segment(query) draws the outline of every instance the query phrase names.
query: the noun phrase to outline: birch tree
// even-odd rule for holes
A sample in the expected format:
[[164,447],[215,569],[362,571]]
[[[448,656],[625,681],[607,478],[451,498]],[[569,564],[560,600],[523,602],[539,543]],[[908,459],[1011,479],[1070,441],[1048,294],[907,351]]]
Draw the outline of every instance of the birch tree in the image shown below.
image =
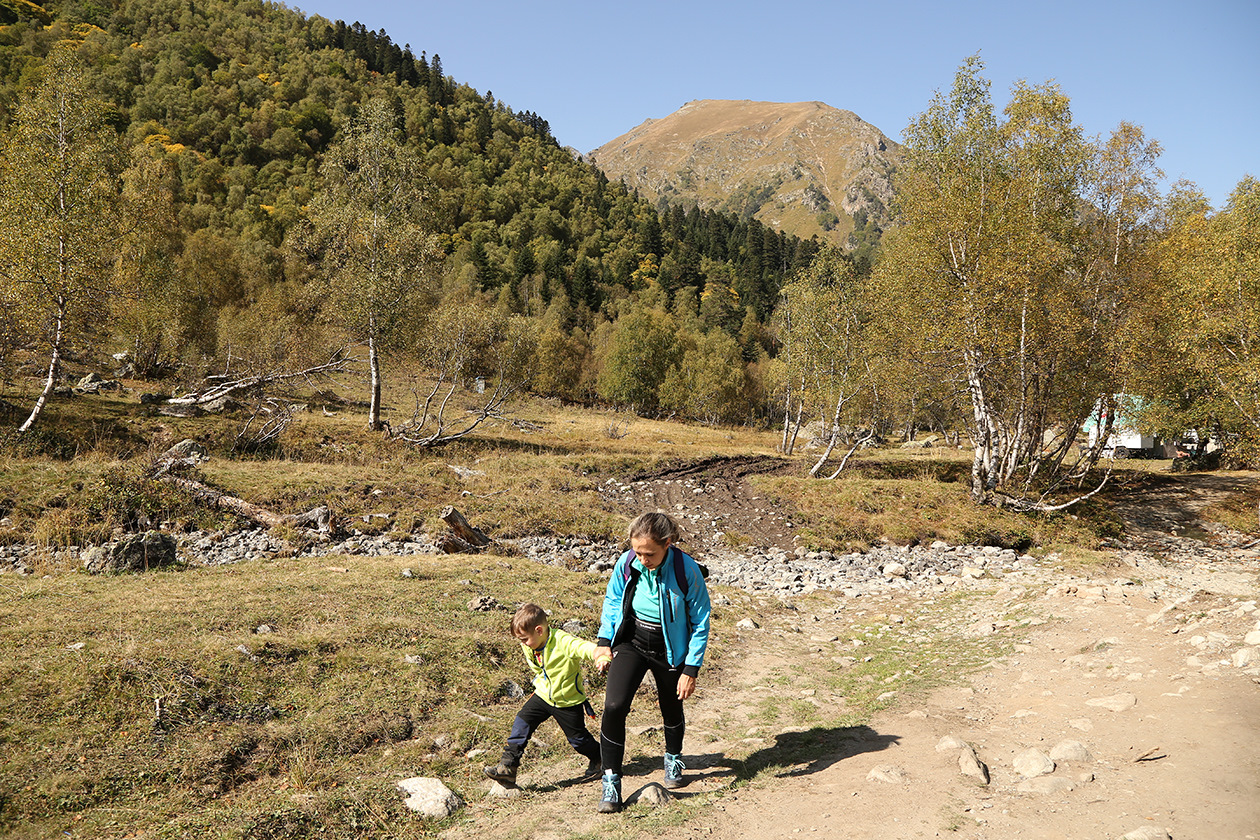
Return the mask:
[[[1134,196],[1158,150],[1135,135],[1115,142],[1116,153],[1106,160],[1074,123],[1068,99],[1056,85],[1016,85],[1002,117],[995,112],[978,56],[961,66],[949,93],[939,93],[906,130],[907,161],[898,180],[898,203],[902,224],[890,238],[876,278],[881,287],[882,313],[921,362],[955,385],[970,405],[969,431],[974,447],[971,480],[973,497],[980,502],[993,502],[999,489],[1027,494],[1036,485],[1044,494],[1035,502],[1014,498],[1018,505],[1046,508],[1046,494],[1072,472],[1065,460],[1079,429],[1098,400],[1124,389],[1119,370],[1113,363],[1115,336],[1123,334],[1126,294],[1135,285],[1138,215],[1119,195]],[[1092,209],[1086,199],[1097,194],[1116,197],[1112,205]]]
[[381,416],[381,354],[393,343],[403,338],[403,327],[417,327],[421,306],[433,301],[429,267],[435,251],[435,237],[423,221],[423,166],[418,156],[402,142],[394,110],[382,99],[367,102],[346,129],[343,138],[330,148],[320,169],[325,183],[307,208],[307,223],[294,241],[299,251],[315,265],[325,312],[347,330],[352,339],[367,345],[370,376],[369,428],[376,432],[384,428]]
[[[842,421],[861,395],[870,391],[867,299],[853,271],[851,262],[836,249],[830,248],[819,253],[811,265],[781,290],[780,312],[784,328],[780,335],[784,345],[783,354],[790,364],[789,382],[800,381],[802,403],[815,406],[829,440],[823,452],[809,473],[817,476],[830,457],[841,437]],[[790,401],[785,411],[792,411]]]
[[1160,247],[1159,259],[1162,294],[1157,312],[1152,312],[1152,331],[1162,326],[1171,355],[1162,367],[1171,371],[1163,380],[1162,403],[1172,409],[1165,425],[1213,432],[1242,459],[1253,463],[1260,459],[1260,181],[1248,176],[1239,182],[1221,211],[1210,215],[1205,201],[1178,215]]
[[43,387],[19,432],[26,432],[38,421],[60,377],[65,350],[74,342],[84,341],[107,307],[113,288],[112,255],[123,225],[119,175],[124,164],[118,137],[106,122],[104,104],[92,96],[74,44],[62,42],[48,55],[42,80],[18,108],[15,123],[0,152],[0,297],[7,299],[25,333],[36,337],[38,349],[47,360]]

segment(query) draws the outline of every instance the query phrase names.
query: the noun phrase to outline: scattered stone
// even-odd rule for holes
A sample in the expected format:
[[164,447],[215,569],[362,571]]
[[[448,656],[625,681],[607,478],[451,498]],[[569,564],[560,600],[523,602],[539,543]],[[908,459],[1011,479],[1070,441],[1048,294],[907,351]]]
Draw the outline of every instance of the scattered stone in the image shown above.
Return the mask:
[[1090,706],[1105,708],[1115,712],[1119,712],[1124,711],[1133,707],[1137,704],[1137,699],[1133,694],[1127,693],[1120,693],[1106,697],[1089,699],[1085,703]]
[[1024,779],[1053,773],[1055,768],[1055,762],[1046,754],[1035,748],[1029,748],[1020,753],[1013,759],[1012,766]]
[[491,596],[485,595],[480,595],[469,601],[468,606],[469,610],[477,612],[486,612],[498,610],[502,608],[498,601]]
[[990,779],[989,769],[985,763],[981,761],[972,747],[966,745],[959,751],[958,762],[959,770],[963,775],[977,779],[982,784],[989,785]]
[[487,790],[487,796],[494,798],[500,798],[509,799],[518,798],[523,795],[523,791],[516,785],[505,785],[497,781],[490,780]]
[[1045,775],[1021,781],[1016,787],[1017,792],[1052,795],[1074,790],[1075,786],[1070,780],[1061,777],[1043,776]]
[[1050,758],[1056,761],[1063,761],[1075,763],[1089,763],[1094,760],[1092,755],[1086,747],[1079,741],[1067,739],[1059,742],[1051,749],[1049,754]]
[[759,629],[760,625],[756,621],[751,618],[745,618],[736,623],[736,629],[747,630],[752,630]]
[[891,562],[884,565],[882,572],[885,577],[892,578],[903,578],[907,577],[907,572],[906,568],[903,564],[896,562]]
[[951,733],[942,737],[935,747],[936,752],[941,753],[953,752],[961,749],[968,748],[966,742]]
[[271,626],[266,624],[262,624],[255,628],[254,633],[259,635],[270,634],[274,632],[274,628]]
[[65,650],[78,651],[84,649],[86,646],[86,642],[75,642],[77,643],[72,643],[65,646]]
[[443,783],[439,779],[428,777],[414,777],[397,782],[397,787],[408,796],[403,803],[408,809],[434,819],[440,819],[450,816],[463,806],[462,800]]
[[1239,650],[1233,654],[1231,661],[1234,667],[1239,668],[1246,668],[1254,664],[1260,663],[1260,648],[1252,647],[1247,647]]
[[1244,644],[1251,646],[1260,646],[1260,630],[1254,630],[1248,633],[1247,633],[1244,639]]
[[877,765],[867,774],[866,781],[876,781],[893,784],[900,784],[905,781],[906,775],[903,769],[894,765]]
[[653,782],[646,785],[626,798],[626,805],[632,805],[641,803],[653,807],[660,807],[666,805],[674,799],[674,795],[658,783]]

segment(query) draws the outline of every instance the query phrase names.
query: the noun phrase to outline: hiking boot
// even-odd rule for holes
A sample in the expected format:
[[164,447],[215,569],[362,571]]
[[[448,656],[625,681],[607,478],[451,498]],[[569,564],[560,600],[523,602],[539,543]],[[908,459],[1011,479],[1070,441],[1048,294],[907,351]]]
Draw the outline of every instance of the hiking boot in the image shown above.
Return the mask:
[[591,760],[586,768],[577,779],[580,781],[590,781],[600,777],[602,773],[601,761],[597,760]]
[[516,784],[517,768],[518,767],[501,762],[496,765],[488,765],[483,767],[483,773],[488,778],[503,784]]
[[598,813],[616,813],[622,810],[621,785],[620,776],[609,771],[602,776],[602,797],[597,807]]
[[664,778],[662,783],[664,788],[671,789],[682,787],[685,783],[682,777],[682,772],[685,768],[682,758],[680,754],[675,754],[665,753],[664,758]]

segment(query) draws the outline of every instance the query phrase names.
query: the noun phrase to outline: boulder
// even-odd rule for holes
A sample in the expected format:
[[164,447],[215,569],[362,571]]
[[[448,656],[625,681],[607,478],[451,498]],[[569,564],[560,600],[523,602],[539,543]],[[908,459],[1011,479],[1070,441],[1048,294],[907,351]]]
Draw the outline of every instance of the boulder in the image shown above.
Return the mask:
[[1051,758],[1036,748],[1030,748],[1020,753],[1014,758],[1012,766],[1022,777],[1029,778],[1054,773],[1055,763]]
[[659,783],[652,782],[630,795],[626,800],[626,805],[643,804],[658,807],[668,804],[675,797]]
[[463,801],[439,779],[428,777],[414,777],[397,782],[397,787],[408,796],[403,803],[408,809],[434,819],[440,819],[450,816],[463,806]]
[[978,756],[971,746],[967,745],[959,751],[958,763],[960,772],[966,776],[974,778],[982,784],[987,785],[990,781],[989,768]]
[[1051,749],[1049,754],[1050,758],[1056,761],[1063,761],[1075,763],[1088,763],[1094,760],[1092,755],[1086,747],[1080,742],[1075,740],[1066,739],[1059,742]]
[[95,574],[142,571],[170,566],[177,562],[177,541],[172,535],[150,530],[143,534],[129,535],[119,540],[89,549],[84,554],[84,567],[87,572]]

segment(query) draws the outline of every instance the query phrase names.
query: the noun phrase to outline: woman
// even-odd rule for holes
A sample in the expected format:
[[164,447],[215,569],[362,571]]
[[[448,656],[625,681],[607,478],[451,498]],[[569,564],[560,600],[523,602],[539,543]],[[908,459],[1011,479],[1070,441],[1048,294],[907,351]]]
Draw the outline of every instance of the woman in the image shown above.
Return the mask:
[[683,701],[692,695],[707,646],[711,606],[703,574],[695,560],[674,545],[680,534],[677,524],[664,513],[645,513],[636,518],[629,527],[630,550],[622,555],[613,569],[603,605],[595,658],[608,673],[601,729],[602,797],[597,811],[612,814],[622,809],[621,777],[627,719],[633,697],[648,670],[654,675],[665,733],[664,786],[671,789],[683,785],[681,751],[685,727]]

